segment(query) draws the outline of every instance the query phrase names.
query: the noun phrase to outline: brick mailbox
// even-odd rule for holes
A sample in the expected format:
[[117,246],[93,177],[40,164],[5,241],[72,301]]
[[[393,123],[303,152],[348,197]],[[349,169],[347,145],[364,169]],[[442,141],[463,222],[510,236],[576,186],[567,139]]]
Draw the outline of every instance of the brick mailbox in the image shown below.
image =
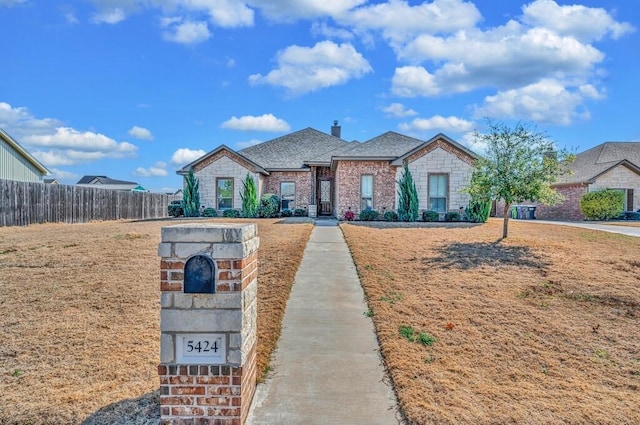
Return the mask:
[[162,228],[158,253],[161,258],[161,313],[160,318],[161,340],[159,371],[161,423],[180,425],[240,425],[245,422],[256,386],[256,374],[257,258],[259,242],[256,224],[183,224]]

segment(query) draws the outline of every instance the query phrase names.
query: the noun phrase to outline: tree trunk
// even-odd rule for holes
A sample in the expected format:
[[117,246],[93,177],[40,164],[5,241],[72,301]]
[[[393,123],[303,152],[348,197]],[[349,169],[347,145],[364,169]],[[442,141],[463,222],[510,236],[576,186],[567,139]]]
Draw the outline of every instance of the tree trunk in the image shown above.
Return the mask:
[[507,238],[508,232],[508,227],[510,207],[512,205],[509,203],[505,203],[505,205],[503,215],[503,234],[502,238],[504,239]]

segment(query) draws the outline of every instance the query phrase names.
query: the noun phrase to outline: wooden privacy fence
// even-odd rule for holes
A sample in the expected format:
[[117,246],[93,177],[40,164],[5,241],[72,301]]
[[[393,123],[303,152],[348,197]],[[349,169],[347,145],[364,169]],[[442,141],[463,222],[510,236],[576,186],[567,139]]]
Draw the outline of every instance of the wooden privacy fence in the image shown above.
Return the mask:
[[167,205],[175,197],[171,195],[141,192],[123,191],[85,187],[0,180],[0,226],[23,226],[35,223],[55,222],[72,223],[82,223],[96,220],[143,219],[167,217]]

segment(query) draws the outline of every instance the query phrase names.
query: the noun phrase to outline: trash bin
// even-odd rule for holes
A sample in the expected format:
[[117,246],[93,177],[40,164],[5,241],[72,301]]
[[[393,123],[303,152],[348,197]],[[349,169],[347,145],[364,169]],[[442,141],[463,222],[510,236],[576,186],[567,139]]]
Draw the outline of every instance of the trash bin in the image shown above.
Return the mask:
[[532,219],[531,220],[535,219],[535,213],[536,207],[534,206],[529,206],[527,207],[528,211],[528,219]]
[[517,206],[511,206],[510,209],[509,214],[510,212],[510,218],[515,219],[519,218],[518,217],[518,215],[517,210],[518,212]]

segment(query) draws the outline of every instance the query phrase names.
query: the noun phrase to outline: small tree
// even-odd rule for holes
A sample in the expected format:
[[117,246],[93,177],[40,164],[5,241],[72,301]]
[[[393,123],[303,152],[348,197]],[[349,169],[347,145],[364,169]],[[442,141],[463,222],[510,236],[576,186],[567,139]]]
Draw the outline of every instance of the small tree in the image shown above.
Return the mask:
[[466,191],[477,200],[504,200],[505,204],[503,215],[503,238],[507,238],[508,232],[509,211],[512,204],[526,201],[539,202],[543,204],[554,204],[563,199],[551,186],[574,157],[565,151],[556,152],[552,141],[545,135],[520,123],[513,128],[488,120],[489,130],[486,134],[481,134],[476,131],[474,135],[476,141],[486,146],[485,156],[477,160],[470,184]]
[[184,217],[198,217],[200,212],[200,206],[199,183],[194,174],[193,169],[191,169],[185,179],[186,184],[183,193],[183,213]]
[[243,217],[253,218],[258,216],[259,201],[258,199],[257,190],[254,178],[247,172],[246,178],[243,181],[243,193],[241,194],[242,204],[242,213]]
[[398,208],[398,216],[401,221],[416,221],[418,217],[418,208],[419,202],[416,187],[407,163],[405,163],[401,179],[397,182],[399,186],[398,195],[399,195]]

